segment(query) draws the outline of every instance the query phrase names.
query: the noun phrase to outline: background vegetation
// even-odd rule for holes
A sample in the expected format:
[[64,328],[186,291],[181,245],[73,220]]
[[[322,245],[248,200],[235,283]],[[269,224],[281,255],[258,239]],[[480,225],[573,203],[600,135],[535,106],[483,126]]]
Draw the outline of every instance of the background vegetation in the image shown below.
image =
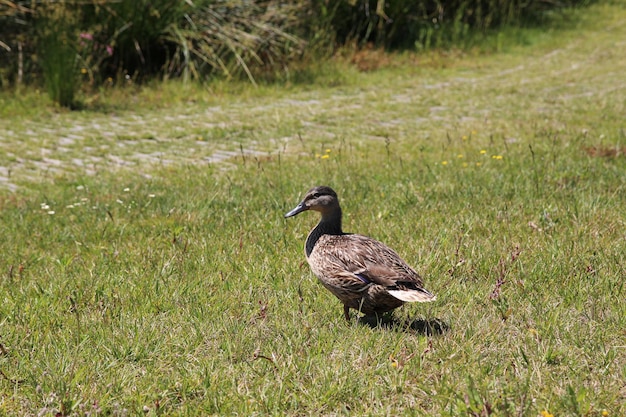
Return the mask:
[[292,0],[288,1],[246,0],[200,0],[192,1],[170,0],[75,1],[71,0],[17,1],[0,2],[0,86],[37,83],[42,77],[53,100],[65,106],[72,106],[76,91],[81,85],[96,86],[108,83],[144,80],[153,77],[203,80],[217,75],[229,78],[243,75],[255,84],[257,77],[287,80],[294,69],[328,56],[344,45],[362,47],[366,45],[396,49],[422,50],[434,47],[466,47],[483,34],[505,26],[541,23],[552,13],[566,7],[586,4],[591,0],[564,0],[557,2],[538,0],[435,0],[419,1],[397,0]]

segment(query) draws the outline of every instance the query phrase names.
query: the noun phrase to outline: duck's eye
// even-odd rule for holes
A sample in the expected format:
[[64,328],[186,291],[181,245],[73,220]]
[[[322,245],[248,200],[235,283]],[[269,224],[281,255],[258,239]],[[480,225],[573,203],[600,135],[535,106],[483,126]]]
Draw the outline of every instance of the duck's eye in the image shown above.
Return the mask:
[[313,194],[313,198],[318,198],[322,195],[321,194],[317,192]]

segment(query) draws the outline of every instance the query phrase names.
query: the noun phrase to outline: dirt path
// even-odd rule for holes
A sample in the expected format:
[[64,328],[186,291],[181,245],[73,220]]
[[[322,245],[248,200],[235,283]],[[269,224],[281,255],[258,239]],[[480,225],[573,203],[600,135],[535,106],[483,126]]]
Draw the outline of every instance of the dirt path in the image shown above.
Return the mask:
[[[451,69],[412,68],[387,70],[358,76],[359,82],[340,87],[297,92],[278,98],[272,96],[242,100],[233,96],[216,105],[208,107],[193,103],[181,103],[159,110],[128,112],[112,115],[90,112],[63,113],[36,120],[22,119],[0,120],[0,188],[15,190],[19,184],[43,180],[65,172],[90,176],[102,170],[130,167],[148,175],[154,165],[227,163],[228,159],[242,154],[255,155],[280,151],[297,152],[330,146],[340,138],[362,142],[386,138],[417,141],[444,135],[448,132],[488,130],[506,135],[516,134],[502,129],[499,121],[515,119],[520,123],[547,122],[556,129],[573,128],[592,130],[598,135],[609,135],[615,132],[602,132],[602,109],[610,107],[612,114],[626,114],[626,26],[616,23],[596,31],[580,32],[579,36],[553,47],[527,48],[512,53],[458,60]],[[582,120],[577,114],[595,107],[598,114]]]

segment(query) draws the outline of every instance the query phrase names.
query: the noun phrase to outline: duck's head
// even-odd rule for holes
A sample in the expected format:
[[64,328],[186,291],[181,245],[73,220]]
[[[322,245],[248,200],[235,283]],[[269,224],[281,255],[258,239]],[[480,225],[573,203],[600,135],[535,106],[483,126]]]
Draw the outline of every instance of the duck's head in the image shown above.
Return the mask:
[[285,218],[291,217],[308,210],[314,210],[320,212],[323,217],[337,211],[340,213],[339,202],[337,195],[334,190],[327,186],[317,186],[310,189],[305,195],[301,202],[293,209],[284,215]]

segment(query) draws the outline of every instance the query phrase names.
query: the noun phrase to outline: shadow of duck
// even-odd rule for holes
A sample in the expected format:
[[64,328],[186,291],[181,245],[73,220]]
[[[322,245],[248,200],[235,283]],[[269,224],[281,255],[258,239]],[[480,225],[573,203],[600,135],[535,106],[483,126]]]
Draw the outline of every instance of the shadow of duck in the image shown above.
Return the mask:
[[450,330],[450,325],[444,321],[438,318],[428,319],[402,319],[389,315],[377,316],[376,315],[364,316],[359,318],[359,324],[371,327],[401,332],[410,332],[425,336],[437,336],[446,333]]

